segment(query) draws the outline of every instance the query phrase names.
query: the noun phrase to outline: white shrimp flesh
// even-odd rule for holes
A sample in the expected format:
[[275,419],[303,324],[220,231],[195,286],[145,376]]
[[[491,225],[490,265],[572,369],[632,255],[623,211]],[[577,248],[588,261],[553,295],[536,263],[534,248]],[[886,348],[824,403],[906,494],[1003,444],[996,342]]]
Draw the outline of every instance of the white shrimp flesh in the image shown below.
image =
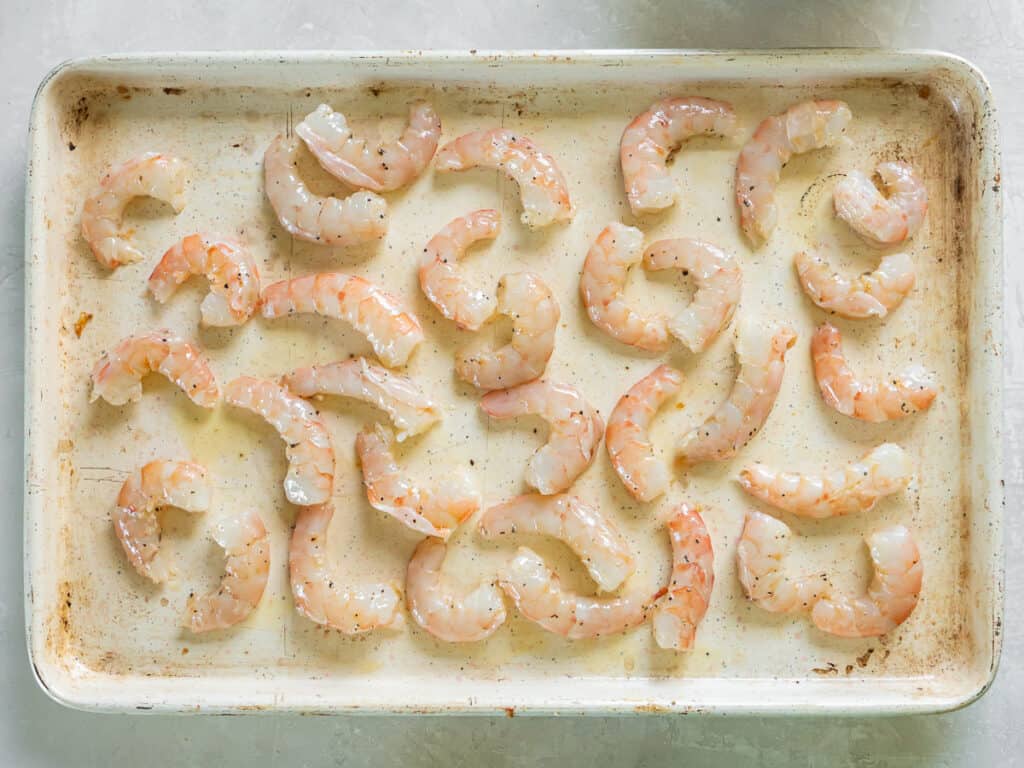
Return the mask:
[[884,247],[899,244],[915,235],[923,222],[928,206],[927,190],[915,171],[909,164],[901,162],[883,162],[876,167],[876,173],[881,180],[884,193],[878,189],[870,177],[858,170],[851,171],[834,187],[833,200],[836,214],[867,242],[878,247]]

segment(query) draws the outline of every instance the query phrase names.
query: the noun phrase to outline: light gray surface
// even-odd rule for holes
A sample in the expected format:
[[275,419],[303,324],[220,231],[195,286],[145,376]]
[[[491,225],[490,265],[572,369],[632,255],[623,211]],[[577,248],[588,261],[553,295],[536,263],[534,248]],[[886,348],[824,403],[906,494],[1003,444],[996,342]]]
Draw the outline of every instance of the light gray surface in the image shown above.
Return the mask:
[[[383,765],[387,764],[592,765],[812,765],[1013,765],[1024,759],[1023,634],[1016,613],[1024,583],[1020,552],[1024,531],[1019,511],[1024,494],[1024,465],[1020,458],[1024,429],[1024,321],[1021,248],[1024,243],[1024,111],[1019,82],[1024,66],[1024,5],[1017,0],[841,0],[836,2],[592,0],[406,2],[324,3],[271,1],[144,4],[135,0],[57,2],[0,0],[0,101],[6,119],[0,125],[5,150],[0,156],[0,320],[7,332],[0,344],[0,497],[8,501],[0,570],[0,766],[234,765]],[[1001,671],[989,695],[965,711],[942,716],[862,721],[649,717],[634,719],[507,719],[256,717],[247,718],[98,716],[68,711],[49,701],[34,684],[25,653],[21,590],[22,392],[24,174],[28,112],[36,85],[50,68],[65,58],[118,51],[272,48],[389,48],[758,47],[835,45],[938,48],[964,56],[978,65],[993,85],[1002,128],[1006,266],[1006,347],[1007,622]]]

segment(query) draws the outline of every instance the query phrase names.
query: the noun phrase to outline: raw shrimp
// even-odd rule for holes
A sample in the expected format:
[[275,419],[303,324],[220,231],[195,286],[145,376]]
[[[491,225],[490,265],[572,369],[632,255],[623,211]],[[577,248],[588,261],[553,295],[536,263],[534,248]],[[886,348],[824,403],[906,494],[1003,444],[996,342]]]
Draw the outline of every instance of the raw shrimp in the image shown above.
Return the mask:
[[389,367],[404,365],[424,336],[420,322],[413,313],[405,308],[400,300],[375,284],[361,278],[337,272],[329,272],[309,275],[272,284],[264,290],[262,298],[262,316],[271,319],[298,313],[312,313],[346,321],[367,338],[378,358]]
[[923,566],[918,548],[910,531],[902,525],[894,525],[876,531],[866,538],[874,570],[872,579],[865,594],[857,595],[831,594],[815,604],[811,614],[812,622],[822,631],[842,637],[869,637],[882,635],[889,632],[906,620],[916,607],[922,586]]
[[595,456],[605,426],[600,416],[578,390],[568,385],[542,380],[536,380],[510,389],[490,392],[481,399],[480,408],[492,418],[504,419],[525,415],[538,415],[548,423],[550,430],[547,442],[530,459],[526,473],[526,483],[543,494],[554,494],[568,489],[580,474],[589,467]]
[[666,491],[669,483],[668,465],[657,455],[648,435],[648,429],[655,413],[670,398],[679,393],[683,380],[682,373],[667,365],[661,365],[634,385],[617,403],[609,419],[605,437],[607,451],[613,467],[629,492],[639,501],[651,501]]
[[364,428],[356,437],[356,448],[368,501],[376,509],[393,517],[412,529],[426,535],[447,539],[460,523],[479,509],[480,495],[465,472],[459,469],[447,468],[442,480],[431,487],[422,486],[411,480],[399,467],[391,451],[392,435],[380,424]]
[[288,470],[283,484],[287,500],[296,505],[319,504],[328,500],[332,493],[335,462],[333,448],[327,431],[314,408],[306,402],[275,382],[246,376],[242,376],[227,384],[225,396],[228,403],[256,413],[274,427],[285,442]]
[[206,471],[199,463],[158,460],[146,464],[122,485],[112,517],[115,532],[130,562],[138,573],[156,583],[160,583],[168,578],[170,571],[166,564],[155,561],[160,548],[161,526],[156,512],[159,507],[171,506],[192,513],[206,512],[210,505],[210,489]]
[[635,562],[628,543],[609,518],[577,497],[568,495],[548,496],[530,494],[516,497],[509,501],[490,508],[480,517],[479,528],[481,535],[489,539],[520,533],[539,534],[561,539],[578,556],[601,591],[615,591],[635,569]]
[[218,589],[202,597],[190,597],[188,601],[188,618],[186,625],[195,633],[227,628],[245,619],[258,604],[264,592],[269,573],[270,562],[269,537],[262,520],[255,511],[245,510],[227,516],[218,523],[214,535],[216,542],[224,549],[227,556],[226,569]]
[[354,187],[380,192],[395,190],[407,185],[420,175],[434,155],[441,132],[441,121],[430,104],[419,102],[409,106],[409,123],[400,137],[394,141],[373,143],[355,136],[342,113],[333,111],[328,105],[322,104],[294,128],[295,132],[326,171],[341,180]]
[[489,350],[475,346],[457,352],[455,366],[458,377],[481,389],[490,390],[512,387],[532,380],[542,375],[553,352],[557,325],[560,318],[559,306],[549,287],[536,274],[524,272],[504,275],[499,281],[497,292],[497,312],[511,318],[513,327],[511,342],[498,348]]
[[98,262],[109,269],[114,269],[124,264],[140,261],[144,256],[130,242],[132,230],[122,231],[121,226],[125,208],[135,197],[151,197],[170,204],[177,214],[185,207],[186,164],[178,158],[165,154],[150,152],[131,159],[110,169],[102,178],[97,189],[86,199],[81,216],[81,231]]
[[908,486],[913,476],[913,464],[909,455],[896,444],[886,443],[871,450],[860,459],[840,469],[820,475],[809,475],[771,470],[757,463],[740,471],[739,482],[746,492],[767,503],[798,516],[820,519],[871,510],[881,498],[900,492]]
[[899,305],[915,285],[915,270],[909,254],[903,253],[890,254],[884,257],[875,271],[847,278],[832,270],[827,261],[820,256],[801,251],[796,257],[795,264],[799,279],[806,294],[819,307],[848,318],[884,317]]
[[406,580],[406,597],[410,613],[418,625],[432,635],[446,642],[473,642],[483,640],[495,632],[506,619],[506,610],[501,590],[492,583],[483,583],[465,594],[456,594],[443,583],[441,572],[446,552],[446,545],[437,539],[427,538],[419,544],[408,564]]
[[542,227],[552,223],[571,219],[574,213],[565,179],[552,157],[543,151],[530,139],[509,129],[496,128],[468,133],[448,143],[437,152],[436,165],[438,171],[461,171],[476,167],[494,168],[503,171],[518,184],[524,210],[521,217],[523,223],[532,228]]
[[194,234],[184,238],[166,252],[149,277],[148,284],[149,290],[158,302],[165,303],[181,284],[194,275],[203,275],[209,280],[211,289],[202,302],[200,308],[203,325],[221,327],[241,325],[255,312],[260,298],[259,274],[255,261],[245,248],[233,240],[217,238],[201,234]]
[[289,549],[289,567],[291,587],[297,611],[312,621],[350,635],[368,632],[380,628],[400,629],[404,623],[401,607],[402,598],[398,586],[392,582],[363,584],[350,588],[343,588],[329,566],[326,549],[329,524],[334,513],[333,504],[329,503],[300,507],[297,515]]
[[635,118],[624,131],[620,143],[620,159],[627,196],[634,216],[663,210],[674,204],[678,190],[665,164],[669,155],[680,147],[686,139],[699,134],[731,136],[736,129],[736,116],[730,104],[699,97],[665,99],[655,103],[646,111]]
[[867,175],[857,170],[852,171],[834,187],[833,200],[836,214],[845,221],[868,243],[881,247],[898,244],[915,235],[922,223],[928,208],[927,190],[911,166],[901,162],[886,162],[878,165],[876,169],[887,195],[883,195]]
[[929,407],[937,394],[929,374],[922,366],[910,366],[896,374],[889,380],[859,380],[848,365],[842,351],[840,330],[825,322],[816,331],[813,337],[811,347],[815,376],[824,401],[839,413],[869,422],[880,422],[899,419]]
[[853,116],[848,105],[841,101],[805,101],[791,107],[782,114],[768,117],[760,123],[752,137],[742,149],[737,162],[735,181],[735,191],[742,228],[749,240],[757,247],[767,240],[777,224],[778,216],[775,194],[782,169],[794,153],[801,153],[833,145],[845,130]]
[[773,329],[766,325],[751,323],[741,331],[737,343],[737,353],[740,369],[729,397],[704,423],[684,436],[680,444],[679,455],[686,464],[729,459],[755,436],[768,418],[780,388],[785,368],[785,354],[795,343],[797,334],[786,324]]
[[294,237],[318,244],[336,246],[350,246],[382,238],[387,230],[387,202],[373,192],[357,191],[344,198],[318,196],[311,191],[298,175],[296,164],[300,141],[280,135],[274,139],[264,156],[264,181],[266,195],[282,227]]
[[698,625],[706,613],[714,585],[714,556],[711,539],[698,507],[683,503],[667,522],[672,547],[673,561],[672,574],[667,593],[655,606],[652,616],[652,628],[658,647],[680,651],[692,648]]
[[419,280],[423,293],[444,317],[455,322],[460,328],[475,331],[493,315],[496,309],[496,301],[492,294],[472,287],[461,274],[457,264],[466,249],[474,242],[496,238],[500,228],[500,214],[496,210],[483,209],[452,220],[427,243],[420,261]]
[[375,364],[362,357],[321,365],[300,368],[282,377],[282,383],[293,393],[303,397],[311,397],[326,394],[347,397],[371,404],[384,411],[398,429],[397,438],[399,443],[409,436],[421,434],[443,418],[442,407],[429,397],[414,380]]
[[214,408],[220,400],[220,390],[207,360],[195,346],[171,330],[162,329],[138,336],[127,337],[99,359],[92,372],[93,389],[90,402],[101,398],[115,406],[137,401],[142,397],[141,379],[150,372],[157,372],[165,376],[184,391],[193,402],[204,408]]

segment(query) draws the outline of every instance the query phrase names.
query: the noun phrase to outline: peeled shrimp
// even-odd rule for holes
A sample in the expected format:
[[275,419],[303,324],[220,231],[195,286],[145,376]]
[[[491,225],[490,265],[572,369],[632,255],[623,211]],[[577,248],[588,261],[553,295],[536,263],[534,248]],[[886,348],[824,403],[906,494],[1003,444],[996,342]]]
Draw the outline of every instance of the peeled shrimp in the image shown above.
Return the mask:
[[159,551],[161,536],[161,526],[156,512],[159,507],[171,506],[192,513],[206,512],[210,505],[210,489],[206,471],[199,463],[158,460],[146,464],[122,485],[112,517],[115,531],[130,562],[138,573],[156,583],[160,583],[168,578],[170,571],[167,565],[155,560]]
[[138,336],[127,337],[99,359],[92,372],[92,401],[102,398],[112,405],[118,406],[139,400],[142,395],[141,379],[151,371],[161,373],[183,390],[194,403],[205,408],[214,408],[220,400],[220,390],[207,360],[194,345],[170,330],[162,329]]
[[796,257],[795,264],[799,279],[806,294],[819,307],[848,318],[884,317],[899,305],[915,285],[915,269],[909,255],[905,253],[890,254],[884,257],[875,271],[848,278],[833,271],[824,258],[801,251]]
[[246,376],[242,376],[227,384],[225,395],[229,404],[249,410],[259,415],[275,428],[285,442],[288,468],[284,483],[285,495],[291,503],[299,505],[319,504],[328,500],[332,493],[335,462],[333,449],[327,430],[313,407],[275,382]]
[[480,517],[479,528],[481,535],[489,539],[519,533],[541,534],[562,540],[576,553],[601,591],[615,591],[635,569],[635,562],[628,543],[611,520],[602,514],[600,510],[585,503],[577,497],[568,495],[548,496],[531,494],[516,497],[509,501],[490,508]]
[[328,105],[322,104],[295,127],[295,132],[327,172],[354,187],[380,192],[396,190],[410,183],[421,174],[434,155],[441,132],[441,121],[431,105],[420,101],[411,105],[409,111],[409,122],[400,138],[393,141],[373,143],[354,135],[343,114],[332,110]]
[[326,394],[347,397],[371,404],[384,411],[398,429],[397,440],[402,442],[406,437],[422,433],[442,419],[442,408],[424,392],[414,380],[375,364],[362,357],[327,364],[300,368],[282,377],[282,383],[293,393],[303,397],[312,397]]
[[922,586],[923,566],[918,548],[910,531],[902,525],[894,525],[877,531],[866,538],[875,572],[865,595],[832,594],[815,603],[811,616],[813,623],[822,631],[842,637],[869,637],[882,635],[892,630],[906,620],[916,607]]
[[576,479],[593,461],[605,426],[600,416],[577,389],[567,385],[543,380],[536,380],[510,389],[489,392],[480,400],[480,408],[492,418],[504,419],[525,415],[538,415],[549,424],[550,431],[547,443],[531,456],[526,473],[526,483],[543,494],[554,494],[568,489]]
[[202,597],[190,597],[187,608],[188,618],[186,625],[195,633],[227,628],[245,619],[258,604],[264,592],[268,577],[270,564],[269,537],[260,515],[251,510],[245,510],[226,517],[218,523],[214,535],[216,542],[224,549],[227,556],[226,569],[218,589]]
[[262,313],[264,318],[272,319],[298,313],[313,313],[346,321],[367,338],[379,359],[389,367],[404,365],[424,336],[420,322],[413,313],[405,308],[400,300],[369,281],[342,273],[334,272],[315,274],[275,283],[265,288],[262,298]]
[[452,220],[427,243],[420,261],[419,280],[423,293],[444,317],[455,322],[460,328],[475,331],[493,315],[496,309],[496,301],[490,293],[473,288],[460,273],[457,263],[467,248],[475,242],[496,238],[500,228],[500,214],[496,210],[483,209]]
[[472,642],[485,639],[495,632],[506,619],[506,610],[501,590],[492,583],[485,583],[464,594],[456,594],[443,583],[441,571],[446,552],[446,545],[437,539],[427,538],[419,544],[408,564],[406,582],[406,597],[410,612],[417,624],[432,635],[446,642]]
[[728,399],[701,425],[684,436],[680,444],[679,455],[685,463],[690,464],[706,461],[722,461],[732,457],[755,436],[768,418],[780,388],[785,368],[785,354],[796,342],[796,334],[788,325],[782,325],[773,329],[766,325],[750,323],[741,331],[737,344],[737,354],[740,370]]
[[543,151],[530,139],[509,129],[496,128],[468,133],[448,143],[437,152],[436,165],[438,171],[461,171],[476,167],[495,168],[501,170],[518,184],[524,210],[521,217],[523,223],[532,228],[542,227],[552,223],[571,219],[574,213],[565,179],[552,157]]
[[194,233],[180,241],[166,252],[149,277],[148,284],[149,290],[158,302],[165,303],[181,284],[194,275],[203,275],[210,281],[210,291],[199,306],[203,325],[221,327],[241,325],[254,313],[259,302],[260,291],[258,270],[255,261],[246,249],[236,242]]
[[323,245],[349,246],[382,238],[387,231],[387,202],[373,192],[357,191],[344,198],[322,197],[313,193],[299,177],[296,164],[300,141],[280,135],[274,139],[264,156],[264,181],[266,194],[282,227],[294,237]]
[[833,145],[844,131],[852,118],[848,105],[841,101],[805,101],[791,107],[781,114],[769,117],[761,122],[752,137],[742,149],[737,162],[735,181],[735,192],[743,231],[756,247],[769,238],[777,223],[778,215],[775,194],[782,169],[794,153],[801,153]]
[[898,244],[916,234],[927,212],[928,200],[927,190],[911,166],[901,162],[886,162],[878,165],[876,171],[882,182],[886,195],[882,194],[869,177],[860,171],[851,171],[834,189],[833,198],[836,214],[845,221],[866,241],[879,247]]
[[401,593],[395,583],[368,583],[350,588],[343,588],[330,568],[326,551],[328,527],[335,510],[331,502],[299,508],[289,548],[289,568],[292,591],[297,611],[312,621],[350,635],[368,632],[380,628],[398,629],[403,626],[404,618],[401,612]]
[[395,518],[410,528],[426,535],[447,539],[458,525],[480,507],[480,496],[465,473],[456,469],[447,469],[442,481],[431,487],[420,486],[410,479],[399,467],[391,451],[392,435],[380,424],[364,428],[356,437],[356,449],[361,468],[368,501],[374,508]]
[[703,134],[732,135],[736,126],[736,115],[728,103],[697,97],[669,98],[655,103],[646,111],[635,118],[624,131],[620,143],[620,159],[627,196],[634,215],[657,212],[674,205],[677,189],[665,164],[669,155],[680,147],[685,140],[695,135]]
[[132,230],[122,231],[121,226],[125,208],[135,197],[150,197],[169,203],[177,214],[185,207],[185,185],[186,167],[184,161],[169,155],[150,152],[131,159],[110,169],[102,178],[97,189],[86,199],[81,216],[82,233],[98,262],[109,269],[114,269],[124,264],[140,261],[144,256],[130,242]]
[[919,366],[911,366],[894,375],[890,380],[859,380],[848,365],[842,351],[840,331],[832,325],[824,322],[816,331],[812,340],[811,349],[815,375],[824,401],[838,412],[868,422],[880,422],[899,419],[929,407],[936,395],[929,372]]
[[543,373],[553,352],[556,330],[560,315],[559,306],[549,287],[536,274],[523,272],[504,275],[499,281],[497,292],[497,312],[511,318],[513,327],[511,342],[499,348],[490,350],[476,346],[458,351],[456,358],[455,371],[461,379],[483,390],[501,389],[515,386],[537,378]]
[[683,503],[667,522],[672,546],[673,560],[672,574],[667,593],[655,606],[652,616],[652,625],[655,641],[659,647],[681,651],[692,647],[698,625],[706,613],[714,585],[714,555],[710,535],[700,514],[699,508]]
[[648,436],[648,429],[655,413],[667,400],[679,392],[683,381],[682,373],[667,365],[661,365],[634,385],[617,403],[609,419],[605,437],[607,451],[613,467],[629,492],[639,501],[650,501],[666,491],[669,483],[669,471],[666,462],[658,457]]

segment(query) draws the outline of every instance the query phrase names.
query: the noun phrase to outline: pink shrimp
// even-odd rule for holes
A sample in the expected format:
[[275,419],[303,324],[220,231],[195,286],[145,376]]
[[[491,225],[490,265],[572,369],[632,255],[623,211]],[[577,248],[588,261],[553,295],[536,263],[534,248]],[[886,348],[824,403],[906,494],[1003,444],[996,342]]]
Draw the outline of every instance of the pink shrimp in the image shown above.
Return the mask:
[[681,651],[692,648],[698,626],[706,613],[714,585],[714,556],[711,539],[698,507],[682,503],[668,521],[673,557],[672,573],[667,593],[655,606],[652,616],[652,625],[655,641],[659,647]]
[[876,270],[849,278],[833,271],[826,260],[819,255],[802,252],[796,256],[795,265],[801,284],[807,296],[819,307],[845,317],[856,319],[874,317],[883,318],[900,304],[913,288],[916,280],[914,264],[907,253],[889,254],[883,258]]
[[833,197],[836,214],[845,221],[868,243],[880,247],[898,244],[913,236],[919,229],[927,212],[928,202],[927,190],[911,166],[901,162],[887,162],[878,164],[876,171],[888,196],[883,195],[868,176],[859,171],[853,170],[835,186]]

